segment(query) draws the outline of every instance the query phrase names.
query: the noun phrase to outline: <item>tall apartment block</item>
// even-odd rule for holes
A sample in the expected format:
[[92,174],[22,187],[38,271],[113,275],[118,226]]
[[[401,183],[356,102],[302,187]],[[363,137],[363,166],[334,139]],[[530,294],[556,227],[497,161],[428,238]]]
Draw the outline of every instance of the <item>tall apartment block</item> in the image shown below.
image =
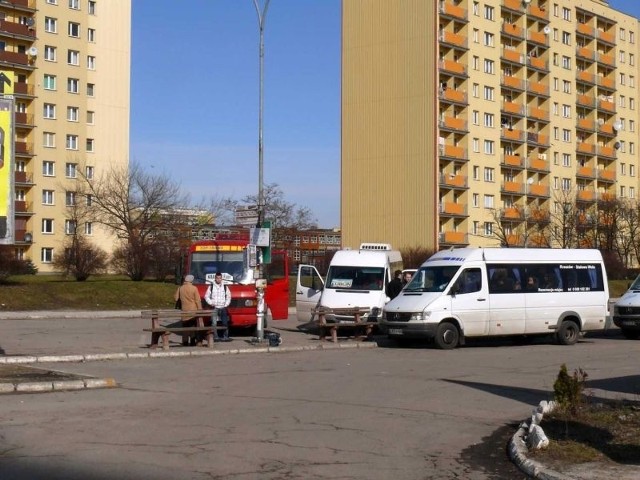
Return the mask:
[[128,166],[129,138],[131,29],[131,0],[2,0],[0,4],[0,86],[0,127],[3,103],[12,107],[13,115],[7,122],[6,141],[2,145],[7,162],[0,169],[0,180],[3,168],[10,168],[8,183],[3,180],[0,190],[10,189],[13,199],[6,207],[6,212],[14,221],[10,239],[6,237],[4,243],[12,246],[17,257],[31,259],[42,274],[53,271],[51,263],[55,255],[63,250],[65,239],[77,229],[90,238],[91,242],[110,252],[115,239],[98,225],[88,220],[79,226],[69,219],[69,208],[79,201],[90,203],[91,199],[81,199],[76,195],[80,174],[96,178],[111,165]]
[[585,222],[595,221],[591,211],[599,199],[636,200],[640,186],[638,152],[640,112],[636,82],[640,81],[639,19],[614,9],[604,0],[450,0],[428,1],[343,0],[342,145],[342,229],[344,246],[356,246],[362,241],[386,241],[397,247],[422,245],[431,247],[519,245],[535,246],[544,243],[532,233],[532,226],[563,208],[570,199]]

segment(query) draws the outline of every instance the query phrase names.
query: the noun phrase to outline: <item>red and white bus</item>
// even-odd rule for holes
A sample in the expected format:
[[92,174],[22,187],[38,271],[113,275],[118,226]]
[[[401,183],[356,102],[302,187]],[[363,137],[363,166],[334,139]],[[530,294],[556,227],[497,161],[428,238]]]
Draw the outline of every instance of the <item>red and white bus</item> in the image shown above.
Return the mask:
[[[223,278],[223,282],[229,286],[232,298],[231,303],[228,309],[231,327],[257,327],[257,300],[255,284],[255,270],[248,266],[246,251],[249,240],[249,232],[245,233],[218,233],[215,239],[196,241],[190,245],[182,266],[182,271],[178,273],[178,278],[191,274],[194,278],[194,284],[198,289],[202,298],[204,298],[208,285],[214,281],[215,272],[220,272]],[[265,311],[274,320],[284,320],[288,318],[289,295],[289,265],[286,251],[271,250],[271,263],[263,265],[263,275],[267,282],[265,293]],[[203,307],[207,306],[203,299]]]

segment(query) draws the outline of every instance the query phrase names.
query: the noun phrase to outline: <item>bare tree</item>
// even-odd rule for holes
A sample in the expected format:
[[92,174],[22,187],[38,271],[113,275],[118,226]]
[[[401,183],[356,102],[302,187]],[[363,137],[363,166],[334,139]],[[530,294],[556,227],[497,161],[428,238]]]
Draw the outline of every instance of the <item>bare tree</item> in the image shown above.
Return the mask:
[[153,175],[146,172],[137,164],[132,164],[129,169],[125,166],[113,166],[94,179],[83,177],[86,193],[91,195],[96,209],[96,220],[114,233],[121,242],[120,247],[113,253],[118,267],[133,280],[139,281],[144,279],[149,270],[152,247],[160,239],[167,240],[161,233],[175,231],[178,225],[184,224],[184,210],[188,205],[188,197],[182,193],[179,184],[164,174]]
[[528,233],[527,225],[524,221],[525,217],[525,212],[522,206],[515,204],[509,207],[498,209],[491,209],[490,212],[493,219],[495,227],[492,232],[493,236],[499,241],[501,246],[506,247],[520,247],[526,245]]
[[[278,184],[273,183],[264,186],[263,191],[265,202],[264,218],[273,220],[276,228],[290,228],[302,230],[307,229],[317,228],[317,221],[309,208],[297,206],[285,200],[284,195]],[[257,204],[257,195],[247,195],[242,200],[243,203],[252,204]]]

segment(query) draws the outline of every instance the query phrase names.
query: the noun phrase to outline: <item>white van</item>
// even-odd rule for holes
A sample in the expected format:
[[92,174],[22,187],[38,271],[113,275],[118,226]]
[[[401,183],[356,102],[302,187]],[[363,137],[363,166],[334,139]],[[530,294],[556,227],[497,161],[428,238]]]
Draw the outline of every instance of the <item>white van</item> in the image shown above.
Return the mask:
[[[402,260],[400,252],[392,249],[390,244],[363,243],[358,250],[346,249],[336,251],[329,265],[326,284],[314,266],[304,265],[299,266],[296,289],[296,307],[298,321],[307,322],[313,319],[312,309],[321,306],[329,309],[367,307],[371,309],[368,315],[363,316],[363,320],[372,321],[379,319],[384,304],[390,299],[386,296],[385,289],[392,277],[395,270],[402,270]],[[326,315],[326,321],[354,321],[354,316]]]
[[578,339],[580,332],[604,329],[608,310],[608,288],[606,272],[600,252],[596,250],[576,249],[469,248],[461,248],[438,252],[425,261],[399,295],[386,305],[379,325],[382,332],[393,338],[433,338],[438,348],[451,349],[464,342],[465,338],[495,335],[532,335],[553,333],[560,344],[573,345]]
[[636,339],[640,337],[640,276],[638,276],[630,286],[628,290],[624,294],[614,305],[613,321],[615,325],[621,329],[621,333],[627,338],[632,339]]

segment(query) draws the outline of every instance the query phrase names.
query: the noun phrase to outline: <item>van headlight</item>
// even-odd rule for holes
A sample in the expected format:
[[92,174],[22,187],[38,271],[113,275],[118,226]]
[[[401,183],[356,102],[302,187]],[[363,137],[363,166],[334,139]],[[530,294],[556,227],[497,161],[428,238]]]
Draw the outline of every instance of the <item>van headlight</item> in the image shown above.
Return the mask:
[[422,312],[416,312],[412,313],[409,321],[420,322],[422,322],[427,321],[431,313],[430,311],[424,311]]

